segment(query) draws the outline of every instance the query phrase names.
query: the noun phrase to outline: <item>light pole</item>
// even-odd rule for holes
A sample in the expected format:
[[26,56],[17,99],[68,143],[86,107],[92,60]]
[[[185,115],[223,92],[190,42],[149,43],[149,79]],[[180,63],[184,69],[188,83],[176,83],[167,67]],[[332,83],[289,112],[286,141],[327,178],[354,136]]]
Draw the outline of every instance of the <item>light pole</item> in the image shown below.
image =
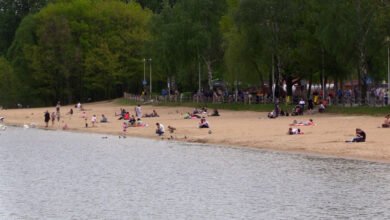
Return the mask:
[[388,54],[387,52],[388,64],[388,82],[387,80],[388,85],[388,89],[387,94],[388,92],[387,96],[388,94],[388,100],[386,104],[389,104],[390,92],[390,38],[388,35],[386,38],[387,46],[387,50]]
[[143,93],[145,93],[145,89],[146,81],[145,75],[146,71],[145,73],[146,69],[146,58],[143,58],[144,65],[144,69],[143,82],[142,81],[143,85]]
[[199,102],[199,100],[201,92],[201,66],[199,58],[198,59],[198,89],[197,102]]
[[152,64],[151,66],[152,62],[152,58],[149,58],[150,70],[150,92],[149,90],[150,94],[150,101],[152,97]]

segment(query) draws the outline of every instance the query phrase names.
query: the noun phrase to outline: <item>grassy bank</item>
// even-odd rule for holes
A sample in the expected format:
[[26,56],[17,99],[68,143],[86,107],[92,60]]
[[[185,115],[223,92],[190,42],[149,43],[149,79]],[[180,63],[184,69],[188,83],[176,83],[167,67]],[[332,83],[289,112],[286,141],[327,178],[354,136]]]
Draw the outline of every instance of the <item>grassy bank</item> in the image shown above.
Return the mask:
[[[206,107],[209,109],[222,109],[240,111],[251,111],[264,112],[268,112],[272,110],[274,106],[271,104],[253,104],[231,103],[221,103],[217,104],[213,103],[202,103],[184,102],[180,103],[166,102],[162,102],[158,103],[155,103],[150,105],[157,106],[178,107],[188,107],[195,108]],[[126,100],[127,99],[119,99],[118,98],[117,103],[121,105],[134,105],[139,104],[138,102]]]
[[[269,112],[273,110],[274,106],[273,104],[254,104],[230,103],[222,103],[218,104],[210,103],[194,103],[190,102],[176,103],[165,102],[167,103],[160,102],[162,103],[156,103],[151,105],[157,106],[180,107],[190,107],[195,108],[204,107],[204,106],[210,109],[222,109],[240,111],[248,111],[265,112]],[[365,115],[380,116],[390,114],[390,106],[382,107],[358,106],[354,107],[332,106],[328,106],[326,112],[331,114],[354,115]],[[124,99],[118,99],[117,103],[121,105],[134,105],[138,104],[137,102]],[[284,110],[291,112],[293,105],[287,105],[281,104],[280,107]]]
[[385,115],[390,114],[390,107],[388,106],[384,107],[380,107],[360,106],[353,107],[333,106],[329,106],[326,111],[329,113],[339,114],[350,115],[364,115],[381,116]]

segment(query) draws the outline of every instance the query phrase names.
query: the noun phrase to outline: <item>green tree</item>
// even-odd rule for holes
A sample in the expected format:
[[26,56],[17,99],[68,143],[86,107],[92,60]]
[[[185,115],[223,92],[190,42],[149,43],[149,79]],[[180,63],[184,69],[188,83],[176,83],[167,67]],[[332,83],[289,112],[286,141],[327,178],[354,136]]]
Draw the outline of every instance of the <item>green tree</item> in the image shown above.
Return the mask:
[[141,56],[144,43],[148,40],[149,34],[146,28],[151,14],[149,10],[143,10],[141,6],[136,3],[126,4],[122,2],[113,0],[102,1],[84,0],[75,0],[70,2],[64,1],[49,5],[38,13],[24,20],[10,50],[9,55],[13,63],[19,63],[23,68],[17,68],[18,76],[23,76],[30,81],[25,83],[31,88],[40,88],[30,91],[29,101],[37,99],[46,104],[50,104],[59,100],[65,103],[91,98],[95,100],[113,98],[123,95],[123,91],[134,91],[138,82],[134,80],[142,71],[138,61]]

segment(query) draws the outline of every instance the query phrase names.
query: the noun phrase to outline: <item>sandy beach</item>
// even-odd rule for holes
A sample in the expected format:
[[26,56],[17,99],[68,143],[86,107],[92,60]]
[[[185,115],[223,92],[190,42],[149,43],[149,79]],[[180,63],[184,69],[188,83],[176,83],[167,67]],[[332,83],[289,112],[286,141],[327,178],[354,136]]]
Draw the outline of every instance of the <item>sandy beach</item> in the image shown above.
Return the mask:
[[[190,112],[194,109],[183,107],[159,107],[147,105],[142,105],[142,113],[151,113],[154,108],[160,116],[155,118],[143,118],[143,122],[148,123],[147,127],[128,127],[126,136],[150,138],[158,139],[162,138],[166,140],[172,138],[177,141],[195,142],[258,148],[272,150],[324,155],[390,163],[390,129],[379,128],[385,117],[331,115],[327,114],[318,114],[298,116],[280,117],[276,119],[268,119],[266,113],[243,111],[220,110],[221,117],[207,117],[211,127],[210,129],[198,129],[199,119],[184,119],[182,113]],[[49,122],[49,127],[45,128],[44,117],[44,111],[55,112],[55,106],[43,108],[0,110],[0,116],[5,117],[4,123],[8,125],[25,126],[35,125],[37,128],[60,130],[66,122],[69,131],[86,132],[121,135],[123,120],[119,120],[115,113],[119,113],[121,107],[134,114],[134,106],[122,106],[113,101],[105,102],[83,104],[89,127],[85,128],[84,113],[73,106],[61,106],[61,119],[53,125]],[[298,126],[305,133],[302,135],[287,135],[289,125],[293,120],[302,121],[308,121],[311,117],[314,121],[316,126]],[[355,128],[362,128],[367,133],[367,141],[363,143],[345,143],[345,140],[349,140],[355,135]],[[156,122],[162,123],[166,129],[169,124],[177,129],[173,134],[169,133],[167,128],[164,137],[159,137],[155,134]],[[98,123],[92,128],[91,119],[95,114],[99,122],[103,113],[108,119],[109,123]],[[72,108],[74,112],[72,117],[67,113]]]

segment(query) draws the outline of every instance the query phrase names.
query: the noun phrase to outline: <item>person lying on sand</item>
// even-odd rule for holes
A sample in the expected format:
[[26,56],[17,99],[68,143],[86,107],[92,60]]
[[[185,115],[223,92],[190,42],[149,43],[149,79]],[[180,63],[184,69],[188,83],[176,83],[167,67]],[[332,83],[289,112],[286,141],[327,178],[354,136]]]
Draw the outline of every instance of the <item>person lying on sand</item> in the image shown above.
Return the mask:
[[184,119],[195,119],[200,118],[202,117],[196,114],[192,114],[188,112],[183,115],[184,117]]
[[146,113],[144,116],[145,117],[159,117],[158,113],[154,110],[153,111],[153,112],[149,114]]
[[288,131],[288,135],[294,135],[305,134],[298,128],[292,128],[290,127]]
[[382,125],[383,128],[389,128],[390,126],[390,114],[389,114],[385,116],[385,120],[383,124]]
[[294,120],[292,124],[289,125],[291,126],[311,126],[315,125],[313,121],[313,119],[309,119],[309,121],[298,122],[297,120]]
[[366,138],[366,134],[362,129],[358,128],[356,128],[356,137],[352,138],[352,140],[348,140],[345,142],[365,142]]

